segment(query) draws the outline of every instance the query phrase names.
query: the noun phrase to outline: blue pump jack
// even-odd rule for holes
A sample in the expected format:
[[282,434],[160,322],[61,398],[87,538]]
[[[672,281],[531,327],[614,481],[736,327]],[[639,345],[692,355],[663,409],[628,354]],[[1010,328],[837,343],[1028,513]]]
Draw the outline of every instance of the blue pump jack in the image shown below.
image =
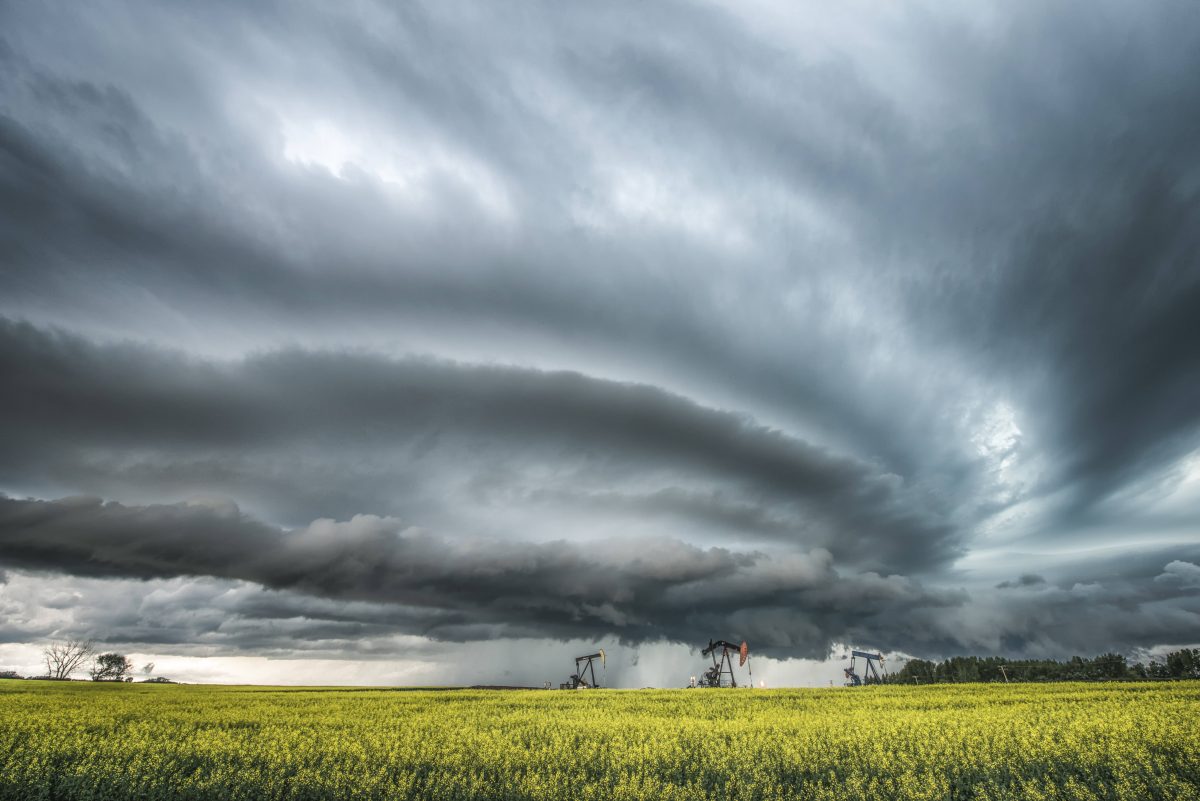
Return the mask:
[[[882,654],[852,650],[851,655],[851,663],[849,667],[844,669],[846,681],[846,686],[861,686],[865,684],[880,684],[887,675]],[[854,669],[857,657],[865,660],[865,666],[863,670],[864,676],[860,677]]]

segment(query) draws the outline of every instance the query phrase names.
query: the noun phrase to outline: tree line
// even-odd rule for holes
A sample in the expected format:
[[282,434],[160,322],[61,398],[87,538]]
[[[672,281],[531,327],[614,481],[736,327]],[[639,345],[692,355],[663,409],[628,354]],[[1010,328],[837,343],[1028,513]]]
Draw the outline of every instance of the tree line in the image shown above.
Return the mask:
[[1162,661],[1130,662],[1125,656],[1109,653],[1090,658],[1074,656],[1064,661],[1044,659],[1011,660],[998,657],[956,656],[939,662],[920,659],[909,660],[902,669],[887,676],[884,683],[915,684],[976,682],[1034,682],[1200,678],[1200,649],[1185,649],[1167,654]]

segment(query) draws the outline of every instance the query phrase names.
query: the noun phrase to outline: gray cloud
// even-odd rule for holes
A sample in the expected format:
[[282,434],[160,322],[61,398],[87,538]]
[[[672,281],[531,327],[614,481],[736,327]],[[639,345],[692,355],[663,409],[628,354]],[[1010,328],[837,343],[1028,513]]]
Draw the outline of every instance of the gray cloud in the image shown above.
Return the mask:
[[[568,341],[572,360],[636,367],[638,373],[728,396],[730,384],[744,384],[774,415],[785,414],[830,442],[848,442],[901,473],[916,469],[906,430],[918,438],[929,422],[921,421],[881,400],[912,393],[901,368],[894,374],[870,354],[895,332],[850,326],[840,317],[845,289],[816,257],[788,266],[752,241],[732,253],[716,250],[695,230],[728,181],[744,182],[764,167],[757,156],[707,177],[676,158],[662,177],[650,168],[664,159],[631,131],[682,134],[700,153],[725,156],[727,148],[709,133],[715,120],[743,120],[741,133],[770,129],[787,157],[809,158],[810,150],[837,150],[856,130],[856,116],[880,116],[883,99],[858,82],[851,89],[834,69],[801,70],[776,52],[761,68],[799,70],[821,120],[852,116],[831,132],[798,122],[803,109],[779,108],[756,92],[766,107],[753,113],[716,109],[702,96],[687,106],[705,118],[658,119],[644,104],[630,108],[630,127],[612,131],[626,161],[574,142],[572,127],[545,118],[547,109],[494,101],[520,91],[515,75],[469,64],[478,87],[462,89],[483,119],[451,117],[455,140],[467,129],[515,134],[535,125],[566,152],[547,163],[547,143],[510,142],[524,171],[506,176],[505,188],[532,187],[513,231],[464,218],[462,201],[445,208],[423,196],[421,215],[389,199],[384,187],[372,179],[299,168],[263,151],[268,143],[242,143],[240,129],[220,132],[240,146],[236,163],[192,131],[198,120],[167,114],[159,125],[122,89],[59,77],[14,58],[12,105],[26,125],[13,120],[10,135],[23,171],[11,187],[14,207],[51,210],[13,225],[15,251],[29,255],[12,266],[26,292],[16,312],[26,315],[47,303],[75,308],[77,319],[92,319],[93,294],[77,290],[91,283],[103,263],[103,292],[117,304],[133,303],[169,328],[180,312],[214,322],[243,317],[251,337],[264,326],[293,331],[297,311],[320,336],[358,335],[377,340],[380,330],[411,340],[416,329],[473,352],[489,346],[487,332],[494,331],[532,356]],[[550,53],[525,53],[529,59],[562,57],[573,65],[553,92],[613,91],[627,80],[604,45],[586,59],[544,42]],[[672,91],[686,73],[716,81],[686,53],[713,52],[701,41],[733,29],[718,12],[682,33],[696,40],[696,48],[678,51],[681,62],[668,70],[653,38],[631,45],[672,80],[659,91]],[[622,209],[623,194],[676,192],[698,199],[658,226],[643,208]],[[878,373],[873,387],[862,386],[862,373],[836,355],[857,348]],[[386,100],[407,109],[417,100],[396,92],[394,56],[388,60]],[[472,138],[476,156],[492,166],[511,150]],[[860,163],[844,153],[818,171],[833,178]],[[742,278],[745,258],[758,263],[769,281],[750,285]],[[354,51],[377,55],[380,43],[358,31]],[[237,202],[230,194],[268,198],[280,208]],[[747,37],[737,50],[757,60],[763,49]],[[94,120],[86,151],[77,143],[81,125]],[[777,305],[776,281],[788,288],[791,308]],[[822,192],[822,184],[806,182],[782,192]],[[590,63],[601,73],[592,82],[577,74]],[[205,130],[234,120],[204,115]],[[720,203],[732,226],[743,212]],[[427,108],[434,120],[462,108]],[[728,94],[725,86],[712,82],[704,95]],[[159,305],[153,310],[137,300],[149,292]],[[322,98],[333,90],[319,83],[309,90]],[[44,103],[44,94],[69,98],[58,105]]]
[[[983,394],[1002,387],[1052,464],[1037,491],[1068,489],[1083,507],[1119,488],[1122,477],[1195,448],[1193,320],[1200,286],[1186,256],[1195,250],[1195,106],[1195,30],[1149,16],[1132,26],[1132,46],[1149,55],[1139,69],[1111,73],[1107,29],[1073,32],[1063,48],[1057,13],[1014,10],[1009,30],[990,37],[960,19],[929,35],[971,68],[931,72],[961,76],[926,88],[964,106],[954,139],[935,127],[926,143],[901,103],[872,83],[875,66],[837,57],[813,64],[764,44],[718,9],[690,16],[671,49],[612,20],[552,13],[499,70],[483,43],[498,33],[494,22],[458,11],[425,9],[378,22],[429,58],[404,58],[360,20],[298,15],[286,31],[341,67],[313,73],[297,110],[275,108],[272,92],[296,78],[289,65],[223,31],[230,10],[196,22],[195,50],[221,46],[238,71],[217,70],[190,105],[165,107],[158,87],[67,78],[7,46],[8,263],[21,313],[71,307],[86,320],[101,288],[107,327],[112,303],[146,312],[145,292],[177,317],[266,317],[276,330],[300,309],[322,336],[367,325],[406,337],[419,325],[454,340],[467,325],[545,348],[564,337],[590,364],[633,349],[641,376],[669,369],[671,381],[719,393],[717,374],[747,387],[741,402],[789,416],[825,440],[882,460],[892,472],[919,481],[956,479],[948,493],[979,492],[978,466],[946,437]],[[380,109],[363,119],[422,149],[430,136],[493,173],[515,210],[515,236],[486,217],[472,221],[464,193],[426,187],[421,214],[394,202],[366,166],[342,175],[294,166],[267,150],[277,139],[253,136],[211,96],[257,67],[263,120],[287,127],[286,115],[323,103],[352,119],[363,110],[353,100],[373,92]],[[777,255],[796,247],[771,220],[756,218],[752,247],[729,255],[707,247],[687,224],[664,239],[643,210],[610,228],[581,226],[569,201],[583,186],[600,192],[613,177],[641,171],[649,198],[660,194],[651,163],[686,178],[694,196],[720,198],[733,184],[836,210],[840,225],[862,226],[868,243],[903,260],[894,270],[876,269],[874,256],[844,249],[813,221],[801,229],[818,247],[785,265]],[[608,148],[584,143],[567,110],[587,111],[591,103],[615,108],[635,126],[605,128]],[[29,37],[69,36],[92,48],[105,37],[105,17],[97,13],[69,32],[50,33],[28,18]],[[911,382],[911,361],[888,346],[898,336],[928,349],[942,366]],[[839,297],[881,314],[847,327]],[[467,181],[461,165],[430,168],[428,183]],[[186,60],[164,67],[170,82],[196,85]],[[1049,102],[1039,69],[1075,89]],[[745,259],[755,260],[765,292],[737,276]],[[553,43],[586,29],[595,42],[567,51]],[[1122,315],[1132,285],[1140,294],[1140,314]],[[150,14],[145,22],[170,30],[177,18]],[[677,139],[675,155],[664,153],[651,137]],[[467,337],[460,347],[486,350],[488,337]],[[726,225],[746,227],[738,208],[727,208]],[[769,92],[765,75],[787,84],[789,93]],[[971,364],[987,364],[994,375],[972,376]],[[984,252],[986,266],[961,268]],[[845,263],[842,280],[825,267]]]
[[[0,559],[17,568],[62,571],[81,576],[156,579],[191,575],[235,579],[323,598],[393,604],[410,609],[387,617],[388,628],[448,640],[488,639],[501,636],[571,638],[613,636],[634,644],[649,640],[700,642],[714,630],[733,628],[766,651],[821,657],[858,614],[853,604],[880,605],[888,610],[877,626],[919,608],[961,604],[961,595],[928,591],[910,579],[868,573],[844,576],[834,570],[831,554],[822,550],[785,555],[698,548],[676,540],[521,543],[443,539],[387,519],[361,515],[343,523],[324,519],[290,532],[264,525],[231,508],[191,504],[132,507],[85,498],[45,501],[6,499],[0,502]],[[333,632],[379,631],[380,616],[348,628],[344,619],[314,623],[307,613],[306,634],[321,640]]]
[[1030,587],[1045,583],[1045,579],[1041,576],[1036,574],[1023,574],[1014,581],[1005,581],[996,585],[996,589],[1008,589],[1022,587]]
[[[639,629],[632,615],[654,605],[654,618],[667,622],[657,634],[695,646],[717,631],[750,638],[758,655],[825,657],[831,642],[872,642],[885,649],[914,648],[933,656],[986,650],[1013,656],[1045,656],[1097,647],[1129,647],[1152,642],[1179,645],[1194,641],[1198,597],[1192,589],[1170,585],[1177,566],[1164,570],[1168,582],[1098,581],[1031,585],[1015,594],[927,592],[899,577],[857,576],[835,578],[822,568],[822,556],[767,565],[759,555],[743,554],[732,574],[724,571],[701,589],[689,587],[689,580],[725,562],[729,555],[702,554],[679,543],[656,543],[642,558],[614,554],[603,543],[590,554],[560,543],[555,559],[537,560],[522,550],[521,591],[493,595],[509,563],[491,563],[485,549],[436,555],[435,576],[411,578],[426,566],[416,558],[405,571],[389,571],[384,585],[370,578],[354,592],[380,595],[375,601],[355,601],[310,595],[314,591],[344,592],[336,582],[322,588],[304,580],[302,589],[263,589],[258,580],[293,582],[294,574],[268,568],[250,583],[206,580],[181,584],[150,580],[151,591],[112,580],[39,601],[42,608],[58,606],[57,623],[34,623],[5,635],[18,638],[102,632],[107,642],[129,643],[199,655],[239,654],[364,659],[393,659],[418,654],[433,661],[454,642],[465,641],[469,653],[478,653],[477,641],[560,638],[563,644],[636,637]],[[338,558],[319,557],[322,565],[360,557],[383,568],[373,537],[345,536],[356,525],[396,533],[392,521],[325,522],[310,530],[279,534],[285,539],[300,534],[302,559],[315,558],[314,547],[335,550]],[[103,517],[115,511],[127,533],[129,519],[161,520],[164,510],[105,508],[75,501],[73,512],[54,521],[57,526],[71,525],[86,506],[102,512],[80,522],[94,533],[104,528]],[[143,568],[128,556],[130,544],[156,544],[161,532],[135,531],[95,548],[110,575],[118,569],[110,555],[122,551],[123,568],[134,574]],[[541,573],[563,557],[584,579],[571,585],[575,573]],[[656,560],[683,552],[701,557],[682,567]],[[412,607],[385,600],[414,591],[425,606]],[[530,662],[522,680],[540,681],[544,666]],[[70,535],[76,555],[89,537],[76,530]],[[560,603],[547,607],[545,593],[551,583]],[[445,582],[453,570],[467,573],[462,584]],[[407,552],[411,545],[400,534],[393,553]],[[276,558],[289,558],[292,545],[273,551]],[[625,639],[625,645],[636,657],[638,640]],[[662,675],[650,680],[673,682],[680,678]],[[354,571],[372,572],[360,561]],[[420,589],[439,586],[433,595]],[[486,607],[474,609],[488,595]]]
[[334,648],[357,657],[394,656],[412,644],[391,639],[396,633],[455,642],[499,639],[618,640],[631,647],[663,640],[693,645],[722,632],[753,641],[757,654],[823,659],[838,642],[872,642],[885,649],[913,648],[942,655],[982,649],[1009,654],[1046,655],[1064,647],[1079,650],[1190,643],[1200,634],[1193,621],[1200,610],[1193,563],[1175,560],[1153,577],[1049,582],[1027,575],[997,595],[931,589],[905,577],[836,571],[830,553],[820,550],[786,555],[699,548],[676,540],[515,543],[475,540],[450,541],[385,518],[362,516],[343,522],[323,520],[289,531],[262,524],[229,507],[182,504],[134,507],[84,498],[37,501],[0,500],[0,559],[17,569],[65,571],[76,576],[153,580],[189,576],[244,582],[183,584],[153,599],[153,612],[129,601],[144,594],[117,587],[113,602],[100,606],[65,595],[73,631],[102,629],[110,639],[170,646],[199,645],[229,652],[325,654]]
[[[253,475],[284,460],[366,462],[377,475],[318,475],[326,512],[444,513],[441,507],[462,500],[446,483],[465,484],[465,492],[514,508],[554,501],[559,524],[569,528],[579,517],[574,507],[595,518],[612,511],[636,514],[652,507],[682,522],[658,524],[678,528],[699,519],[726,531],[828,550],[851,562],[891,570],[928,568],[956,554],[954,528],[922,507],[929,500],[873,465],[839,457],[739,415],[709,409],[649,386],[598,380],[574,373],[463,364],[416,358],[392,360],[359,353],[286,351],[255,356],[233,363],[208,363],[179,354],[131,345],[97,346],[75,337],[0,320],[0,369],[27,392],[4,396],[0,408],[13,430],[8,445],[1,448],[0,480],[113,487],[114,470],[133,465],[121,481],[161,486],[170,497],[193,481],[241,493],[257,488],[290,513],[304,508],[313,483],[302,466],[290,468],[291,481],[260,480]],[[578,494],[582,488],[629,486],[620,496]],[[339,494],[358,508],[335,509]],[[396,501],[406,496],[413,498],[411,509]]]
[[1187,589],[1200,589],[1200,566],[1192,562],[1180,560],[1173,560],[1165,566],[1162,573],[1156,577],[1155,581]]

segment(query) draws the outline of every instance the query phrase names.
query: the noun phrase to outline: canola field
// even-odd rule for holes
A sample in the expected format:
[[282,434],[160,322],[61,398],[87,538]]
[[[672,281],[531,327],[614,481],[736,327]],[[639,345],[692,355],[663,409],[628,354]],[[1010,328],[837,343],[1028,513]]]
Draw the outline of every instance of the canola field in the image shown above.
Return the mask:
[[989,685],[790,690],[435,691],[139,685],[0,681],[0,799],[838,799],[1200,799],[1200,683]]

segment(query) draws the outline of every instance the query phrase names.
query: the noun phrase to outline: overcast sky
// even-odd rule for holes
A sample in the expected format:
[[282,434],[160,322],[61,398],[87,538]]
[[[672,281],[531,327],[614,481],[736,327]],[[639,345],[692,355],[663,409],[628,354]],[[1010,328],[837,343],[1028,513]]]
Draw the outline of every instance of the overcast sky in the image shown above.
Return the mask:
[[1200,643],[1200,20],[1192,2],[627,4],[119,3],[0,3],[0,667],[35,672],[41,645],[54,638],[89,637],[192,681],[531,683],[566,680],[576,654],[607,647],[609,684],[679,686],[702,668],[697,648],[712,638],[750,641],[756,682],[828,684],[848,646],[933,658],[965,653],[1063,658],[1112,651],[1134,655]]

